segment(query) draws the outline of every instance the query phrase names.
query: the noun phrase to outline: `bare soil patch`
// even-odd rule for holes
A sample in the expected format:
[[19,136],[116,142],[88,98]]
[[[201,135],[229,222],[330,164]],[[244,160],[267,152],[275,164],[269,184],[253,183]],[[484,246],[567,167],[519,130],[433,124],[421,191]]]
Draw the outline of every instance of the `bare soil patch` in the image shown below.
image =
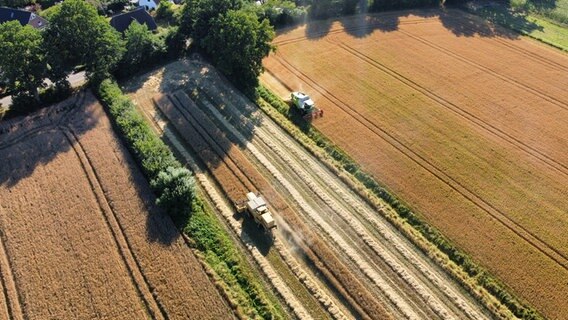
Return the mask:
[[4,287],[0,312],[6,311],[7,317],[36,319],[59,318],[88,319],[98,318],[215,319],[231,317],[231,312],[191,251],[184,242],[171,220],[154,205],[154,199],[147,183],[122,144],[113,133],[110,123],[101,106],[90,92],[84,92],[60,104],[23,119],[16,119],[0,124],[0,148],[4,165],[0,169],[0,255],[0,288]]
[[392,14],[345,18],[315,36],[313,25],[283,32],[274,41],[279,47],[277,53],[265,60],[267,71],[262,77],[263,83],[286,99],[292,89],[309,93],[326,114],[313,124],[337,144],[453,241],[494,273],[518,294],[551,318],[562,317],[568,310],[563,300],[568,294],[568,239],[564,236],[568,227],[568,152],[568,91],[568,56],[503,30],[491,33],[479,29],[479,20],[463,13],[453,10],[419,15],[400,13],[396,20]]

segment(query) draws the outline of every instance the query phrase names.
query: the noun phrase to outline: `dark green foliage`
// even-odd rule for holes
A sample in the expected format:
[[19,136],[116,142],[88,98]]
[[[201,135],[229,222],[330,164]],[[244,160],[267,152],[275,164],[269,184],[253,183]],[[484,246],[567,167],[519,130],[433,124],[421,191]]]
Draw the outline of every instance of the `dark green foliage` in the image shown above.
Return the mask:
[[27,25],[23,26],[17,21],[11,21],[0,25],[0,78],[5,80],[8,90],[18,97],[22,97],[26,96],[33,97],[39,103],[39,87],[42,86],[43,80],[47,74],[47,67],[44,49],[44,42],[40,31]]
[[28,0],[0,0],[0,7],[4,6],[5,7],[20,8],[25,6],[30,3],[34,3],[36,1]]
[[190,172],[186,168],[180,167],[177,168],[169,167],[164,171],[159,172],[156,178],[151,181],[152,188],[160,195],[157,199],[157,204],[166,210],[171,216],[180,216],[188,212],[191,207],[191,203],[195,193],[195,184]]
[[324,19],[332,17],[335,17],[340,15],[343,8],[343,4],[344,0],[313,0],[313,2],[309,9],[310,16],[316,19]]
[[191,37],[199,50],[205,53],[224,74],[242,89],[253,92],[258,82],[257,78],[262,70],[262,60],[273,48],[270,43],[274,37],[274,31],[268,20],[264,19],[261,22],[256,14],[258,10],[250,5],[244,7],[245,2],[241,0],[187,0],[181,12],[179,34]]
[[259,18],[259,20],[268,19],[271,25],[278,27],[300,23],[304,21],[307,15],[307,7],[297,7],[294,2],[286,0],[268,0],[260,6],[251,6],[254,10]]
[[99,81],[109,76],[111,72],[120,60],[124,51],[124,47],[119,33],[111,27],[104,17],[98,15],[96,10],[93,6],[82,0],[65,0],[51,16],[50,25],[45,34],[45,38],[49,53],[48,60],[51,66],[60,77],[66,74],[78,65],[84,65],[89,79]]
[[118,77],[124,77],[135,74],[142,66],[154,64],[161,57],[165,56],[167,52],[165,41],[166,40],[148,30],[147,26],[144,24],[142,25],[135,21],[133,21],[124,34],[125,48],[126,50],[117,67],[116,73]]
[[213,20],[211,29],[207,36],[203,39],[204,48],[220,71],[221,71],[242,88],[255,88],[258,84],[258,77],[263,69],[262,66],[262,59],[267,56],[273,48],[270,43],[274,36],[274,32],[267,19],[259,22],[255,14],[241,10],[230,10],[224,15],[222,15]]
[[173,4],[171,2],[167,1],[161,1],[156,11],[156,17],[158,20],[162,20],[166,21],[170,23],[175,23],[175,12],[173,8]]
[[[362,170],[357,163],[316,129],[310,126],[303,132],[330,156],[340,164],[370,191],[390,205],[398,214],[402,218],[417,230],[428,240],[435,245],[470,276],[476,280],[478,284],[485,288],[518,317],[524,319],[543,319],[533,308],[523,304],[510,294],[505,286],[495,279],[486,271],[478,265],[466,254],[456,247],[438,231],[413,212],[394,195],[383,186],[378,183],[372,176]],[[257,89],[259,96],[286,117],[290,117],[288,105],[277,96],[262,86]]]
[[180,19],[180,33],[190,36],[197,41],[200,41],[206,37],[210,31],[213,20],[226,13],[230,10],[237,10],[241,9],[244,3],[243,0],[186,0]]
[[116,83],[109,80],[105,80],[100,85],[98,89],[98,95],[102,102],[107,106],[109,111],[116,123],[119,131],[122,134],[135,158],[141,166],[147,178],[151,181],[158,176],[159,172],[166,171],[168,167],[177,168],[181,166],[167,146],[154,134],[149,126],[137,111],[135,106],[128,98],[124,96]]

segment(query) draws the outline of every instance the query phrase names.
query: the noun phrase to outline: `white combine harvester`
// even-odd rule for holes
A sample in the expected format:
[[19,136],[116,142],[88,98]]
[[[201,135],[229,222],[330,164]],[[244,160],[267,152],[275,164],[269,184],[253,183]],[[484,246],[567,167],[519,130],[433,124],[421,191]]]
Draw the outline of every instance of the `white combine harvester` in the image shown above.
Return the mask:
[[315,118],[323,116],[323,110],[317,108],[313,100],[306,94],[302,92],[291,92],[291,99],[292,105],[296,108],[303,114],[304,118],[309,119]]
[[277,227],[274,219],[272,215],[267,206],[267,204],[263,197],[252,192],[246,194],[247,200],[237,204],[236,206],[238,212],[246,211],[248,215],[253,217],[257,224],[263,228],[266,232],[271,233],[273,229]]

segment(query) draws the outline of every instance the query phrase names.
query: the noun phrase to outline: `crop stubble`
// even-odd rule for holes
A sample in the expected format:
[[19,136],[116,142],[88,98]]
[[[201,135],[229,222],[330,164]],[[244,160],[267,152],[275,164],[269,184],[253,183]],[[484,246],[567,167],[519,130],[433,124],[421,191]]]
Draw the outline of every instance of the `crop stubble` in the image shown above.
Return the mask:
[[[419,25],[401,23],[395,32],[378,31],[359,39],[340,32],[335,23],[328,35],[315,40],[307,40],[303,27],[277,36],[278,52],[264,62],[269,73],[263,76],[264,83],[284,96],[292,89],[308,91],[325,111],[325,117],[314,124],[343,148],[376,177],[409,202],[433,224],[547,315],[554,317],[565,313],[567,307],[562,300],[568,293],[564,281],[568,275],[568,240],[563,235],[568,226],[566,189],[568,173],[566,130],[568,70],[568,60],[565,55],[524,40],[511,39],[510,34],[458,38],[435,19],[429,18]],[[445,23],[467,23],[471,17],[451,11],[444,18]],[[523,261],[522,267],[510,261]]]
[[[248,189],[261,192],[280,216],[306,236],[308,245],[300,244],[304,252],[314,265],[334,286],[350,304],[356,309],[360,316],[365,317],[382,315],[383,318],[388,315],[384,309],[341,262],[325,247],[319,238],[313,235],[304,225],[278,194],[235,147],[230,143],[221,131],[194,106],[191,100],[178,92],[173,97],[159,96],[154,99],[158,106],[170,120],[175,127],[208,166],[222,187],[233,202],[241,201]],[[209,145],[209,150],[204,150],[202,146]],[[245,184],[243,176],[250,181]],[[235,171],[234,166],[239,169]],[[237,173],[240,169],[241,173]]]
[[0,195],[0,223],[6,263],[2,263],[2,287],[13,278],[14,290],[5,290],[9,317],[34,319],[57,318],[172,318],[217,318],[230,316],[230,311],[177,231],[171,220],[153,205],[154,200],[148,185],[121,144],[113,134],[110,124],[101,107],[91,93],[84,93],[66,102],[16,122],[3,123],[0,145],[4,158],[1,174]]

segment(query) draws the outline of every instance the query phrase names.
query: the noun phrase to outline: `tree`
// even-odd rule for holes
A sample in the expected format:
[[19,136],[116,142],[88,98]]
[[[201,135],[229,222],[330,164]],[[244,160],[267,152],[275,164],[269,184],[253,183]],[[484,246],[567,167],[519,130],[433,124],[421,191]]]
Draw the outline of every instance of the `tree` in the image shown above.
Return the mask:
[[12,21],[0,25],[0,79],[6,79],[7,88],[13,92],[15,96],[32,96],[39,102],[39,88],[42,84],[47,72],[47,66],[45,58],[43,37],[40,32],[28,25],[23,26],[17,21]]
[[145,24],[142,25],[135,21],[127,28],[124,34],[126,52],[124,54],[119,64],[118,72],[119,76],[124,76],[132,74],[136,71],[141,64],[154,61],[159,56],[165,54],[166,50],[164,41],[150,32]]
[[213,20],[231,10],[237,10],[243,7],[243,0],[186,0],[182,12],[180,20],[180,27],[179,31],[187,36],[189,36],[198,41],[200,41],[207,36],[211,27]]
[[168,213],[175,217],[179,217],[191,212],[191,205],[195,192],[195,183],[190,171],[185,168],[181,168],[167,167],[165,171],[159,172],[156,178],[151,181],[151,187],[160,194],[159,195],[156,203],[163,208],[168,211]]
[[97,81],[108,77],[121,58],[124,51],[120,34],[111,27],[104,17],[98,15],[96,9],[86,1],[80,0],[65,0],[51,16],[50,24],[45,34],[46,42],[48,46],[48,60],[52,68],[53,73],[59,78],[64,77],[75,67],[79,65],[84,65],[89,79]]
[[251,89],[258,85],[258,77],[263,70],[262,63],[262,59],[268,55],[274,48],[270,43],[276,34],[266,18],[260,23],[255,14],[241,10],[229,10],[226,14],[218,17],[212,21],[212,26],[208,34],[203,40],[204,48],[216,65],[221,71],[244,89]]

